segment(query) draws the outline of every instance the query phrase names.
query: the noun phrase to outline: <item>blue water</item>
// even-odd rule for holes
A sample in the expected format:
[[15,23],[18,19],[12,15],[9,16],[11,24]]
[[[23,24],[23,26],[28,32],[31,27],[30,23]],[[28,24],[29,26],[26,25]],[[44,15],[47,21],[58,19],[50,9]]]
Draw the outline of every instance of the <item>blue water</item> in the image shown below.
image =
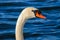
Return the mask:
[[24,33],[24,39],[27,40],[60,40],[60,0],[0,0],[0,40],[15,40],[15,28],[17,20],[18,17],[21,12],[24,8],[28,7],[32,6],[30,7],[35,7],[39,9],[40,11],[41,9],[42,14],[46,16],[47,18],[47,20],[37,18],[29,19],[25,24],[23,29]]

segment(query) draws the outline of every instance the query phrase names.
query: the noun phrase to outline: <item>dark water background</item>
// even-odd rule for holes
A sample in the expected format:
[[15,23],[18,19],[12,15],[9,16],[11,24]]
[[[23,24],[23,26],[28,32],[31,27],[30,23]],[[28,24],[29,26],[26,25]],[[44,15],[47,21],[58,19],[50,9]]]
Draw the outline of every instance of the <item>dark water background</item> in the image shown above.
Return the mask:
[[26,22],[24,26],[24,31],[23,29],[24,33],[24,39],[27,40],[60,40],[60,0],[0,0],[0,40],[15,40],[15,28],[17,19],[20,13],[24,8],[32,6],[33,7],[35,7],[41,10],[42,14],[46,16],[47,18],[47,20],[37,18],[31,19],[30,19]]

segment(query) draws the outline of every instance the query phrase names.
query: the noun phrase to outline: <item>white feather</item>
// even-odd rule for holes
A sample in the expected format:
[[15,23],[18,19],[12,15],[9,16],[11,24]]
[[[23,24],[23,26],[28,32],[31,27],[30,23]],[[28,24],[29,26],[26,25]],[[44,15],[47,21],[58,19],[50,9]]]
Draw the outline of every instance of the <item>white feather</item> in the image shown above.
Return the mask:
[[34,10],[39,10],[33,7],[28,7],[24,9],[19,16],[17,21],[16,28],[16,32],[14,33],[16,33],[15,37],[16,35],[16,40],[24,40],[23,35],[23,29],[24,23],[25,23],[27,19],[32,18],[36,17],[35,16],[34,12],[31,11]]

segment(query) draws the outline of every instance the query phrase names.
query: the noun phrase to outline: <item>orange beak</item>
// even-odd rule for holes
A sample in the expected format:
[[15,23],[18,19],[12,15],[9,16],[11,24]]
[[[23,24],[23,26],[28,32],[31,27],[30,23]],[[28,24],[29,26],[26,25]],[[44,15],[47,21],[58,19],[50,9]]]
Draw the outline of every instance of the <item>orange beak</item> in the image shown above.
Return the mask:
[[44,19],[46,19],[46,17],[42,15],[42,14],[37,11],[35,15],[36,15],[36,17]]

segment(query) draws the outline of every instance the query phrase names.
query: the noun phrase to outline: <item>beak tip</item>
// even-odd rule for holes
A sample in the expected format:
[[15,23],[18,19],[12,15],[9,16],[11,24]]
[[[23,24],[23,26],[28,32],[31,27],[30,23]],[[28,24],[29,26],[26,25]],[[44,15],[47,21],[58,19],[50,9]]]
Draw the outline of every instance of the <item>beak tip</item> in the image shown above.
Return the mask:
[[43,19],[47,19],[45,16]]

